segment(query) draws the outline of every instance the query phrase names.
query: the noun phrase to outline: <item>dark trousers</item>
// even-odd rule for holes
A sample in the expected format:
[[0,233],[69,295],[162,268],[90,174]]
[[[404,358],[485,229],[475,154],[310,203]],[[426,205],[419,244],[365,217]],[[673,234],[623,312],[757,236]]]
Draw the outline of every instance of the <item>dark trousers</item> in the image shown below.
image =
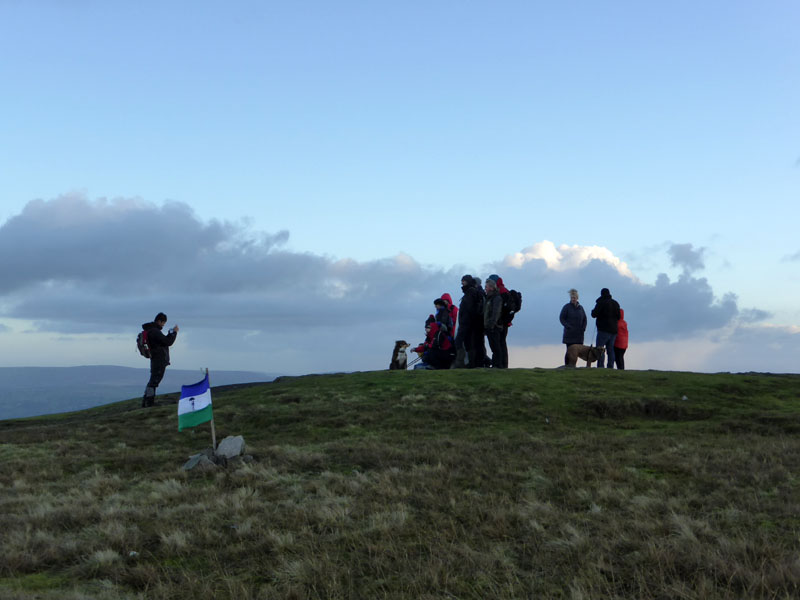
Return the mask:
[[619,348],[614,346],[614,353],[615,361],[617,369],[621,370],[625,370],[624,356],[626,349]]
[[465,332],[463,337],[466,354],[466,368],[478,368],[484,366],[485,354],[484,337],[481,330],[477,328],[472,328]]
[[468,328],[467,328],[462,325],[458,330],[458,332],[455,338],[456,353],[456,358],[451,368],[466,368],[467,363],[470,359],[470,353],[471,339],[472,335]]
[[564,360],[564,364],[567,365],[569,364],[568,353],[569,347],[575,344],[573,343],[565,343],[566,349]]
[[155,401],[156,389],[162,380],[168,363],[164,361],[150,359],[150,377],[143,397],[142,404],[143,407],[153,406]]
[[[491,329],[486,330],[486,334],[492,354],[492,368],[503,368],[504,361],[503,350],[503,331],[502,327],[496,327]],[[507,355],[505,358],[505,362],[507,365]]]
[[487,355],[485,343],[485,339],[483,327],[482,326],[474,330],[473,337],[473,351],[469,358],[470,363],[468,368],[482,368],[486,366],[487,360]]

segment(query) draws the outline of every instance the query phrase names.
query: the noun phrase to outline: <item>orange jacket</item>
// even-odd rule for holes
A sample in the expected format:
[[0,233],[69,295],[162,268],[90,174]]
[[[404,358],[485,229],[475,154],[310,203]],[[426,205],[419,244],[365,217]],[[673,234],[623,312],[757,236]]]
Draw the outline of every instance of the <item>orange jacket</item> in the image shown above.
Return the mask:
[[624,318],[624,310],[620,308],[620,318],[618,322],[618,327],[617,334],[616,338],[614,342],[614,347],[622,349],[627,349],[628,345],[628,325]]

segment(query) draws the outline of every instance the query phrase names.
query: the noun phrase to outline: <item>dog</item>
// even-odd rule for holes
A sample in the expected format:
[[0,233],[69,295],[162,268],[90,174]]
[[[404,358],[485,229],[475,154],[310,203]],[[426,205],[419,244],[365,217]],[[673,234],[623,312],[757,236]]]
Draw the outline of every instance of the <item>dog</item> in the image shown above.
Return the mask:
[[391,370],[407,370],[407,357],[406,350],[410,344],[403,340],[396,340],[389,368]]
[[605,348],[603,347],[588,346],[580,344],[574,344],[569,346],[567,353],[567,367],[576,367],[579,358],[587,362],[586,368],[590,367],[592,362],[598,361],[605,353]]

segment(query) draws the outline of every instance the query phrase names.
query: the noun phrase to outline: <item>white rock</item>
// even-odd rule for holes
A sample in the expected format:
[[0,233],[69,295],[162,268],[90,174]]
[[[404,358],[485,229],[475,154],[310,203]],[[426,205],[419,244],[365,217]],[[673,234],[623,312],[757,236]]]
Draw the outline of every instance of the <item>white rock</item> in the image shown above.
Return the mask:
[[224,457],[228,459],[238,456],[244,453],[245,449],[245,443],[242,436],[228,436],[220,442],[216,451],[216,455]]

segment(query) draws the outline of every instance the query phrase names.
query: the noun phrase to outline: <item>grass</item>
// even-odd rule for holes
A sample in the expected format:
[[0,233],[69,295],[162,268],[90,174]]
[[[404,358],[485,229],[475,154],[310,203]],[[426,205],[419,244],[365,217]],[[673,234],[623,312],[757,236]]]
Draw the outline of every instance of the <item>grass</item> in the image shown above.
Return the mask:
[[284,378],[272,384],[213,391],[218,436],[243,435],[256,462],[201,475],[179,470],[187,456],[210,444],[208,426],[178,433],[173,396],[159,398],[161,406],[141,410],[135,400],[66,415],[0,422],[0,598],[298,598],[588,598],[796,598],[800,587],[800,376],[532,369],[500,371],[382,372]]

